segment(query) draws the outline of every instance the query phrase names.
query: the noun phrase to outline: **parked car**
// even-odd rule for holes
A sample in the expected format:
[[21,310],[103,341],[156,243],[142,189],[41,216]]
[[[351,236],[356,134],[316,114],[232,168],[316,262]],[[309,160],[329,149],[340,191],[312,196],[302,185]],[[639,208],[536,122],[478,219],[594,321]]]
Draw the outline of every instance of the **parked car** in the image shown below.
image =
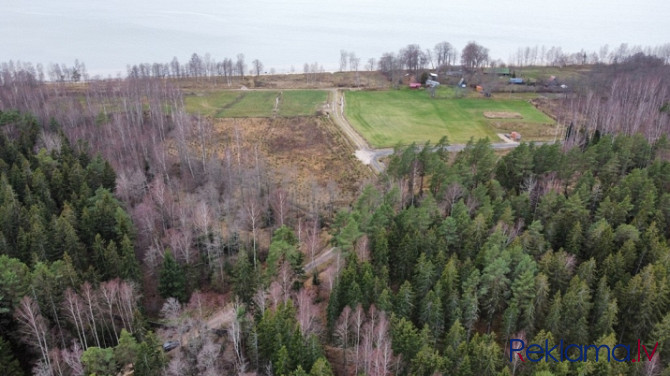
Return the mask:
[[163,350],[166,352],[168,352],[180,346],[180,342],[178,341],[168,341],[163,344]]

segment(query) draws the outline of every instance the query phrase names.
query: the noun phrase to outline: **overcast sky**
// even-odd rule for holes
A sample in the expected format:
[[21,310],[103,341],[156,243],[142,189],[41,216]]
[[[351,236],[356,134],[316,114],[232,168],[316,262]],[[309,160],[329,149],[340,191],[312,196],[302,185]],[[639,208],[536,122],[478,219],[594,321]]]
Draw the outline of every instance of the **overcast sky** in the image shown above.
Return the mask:
[[652,46],[670,43],[670,2],[665,0],[612,1],[596,0],[472,0],[468,1],[272,0],[207,1],[159,0],[0,0],[0,61],[17,60],[46,64],[53,62],[72,64],[76,58],[86,63],[89,73],[106,75],[125,71],[126,65],[143,62],[168,62],[175,56],[185,63],[193,52],[210,54],[218,60],[244,53],[248,62],[258,57],[268,69],[287,70],[293,65],[299,72],[305,62],[317,62],[327,69],[336,69],[340,50],[354,51],[364,62],[371,57],[377,58],[385,51],[395,51],[410,43],[417,43],[423,48],[431,48],[440,41],[449,41],[460,50],[471,39],[490,49],[492,57],[506,60],[520,47],[539,45],[560,46],[568,53],[583,49],[597,51],[604,43],[613,48],[621,44]]

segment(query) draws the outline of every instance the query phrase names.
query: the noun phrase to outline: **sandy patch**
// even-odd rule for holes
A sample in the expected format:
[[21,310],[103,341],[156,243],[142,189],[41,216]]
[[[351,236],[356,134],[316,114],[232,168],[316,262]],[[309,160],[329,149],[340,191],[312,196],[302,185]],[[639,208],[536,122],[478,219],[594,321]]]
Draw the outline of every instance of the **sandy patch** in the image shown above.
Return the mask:
[[483,113],[484,117],[491,119],[523,119],[522,115],[516,112],[492,112],[488,111]]
[[360,160],[363,164],[368,165],[371,163],[374,156],[374,154],[372,151],[368,150],[358,149],[360,150],[356,150],[355,154],[356,158]]

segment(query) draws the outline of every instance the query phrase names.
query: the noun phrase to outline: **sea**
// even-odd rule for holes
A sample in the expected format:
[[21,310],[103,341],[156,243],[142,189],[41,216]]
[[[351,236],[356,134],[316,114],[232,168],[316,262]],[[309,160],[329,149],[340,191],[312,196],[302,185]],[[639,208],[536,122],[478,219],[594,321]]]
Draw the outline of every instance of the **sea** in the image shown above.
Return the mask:
[[509,62],[519,49],[528,46],[561,47],[564,52],[599,51],[605,44],[612,50],[625,43],[629,46],[656,46],[670,42],[670,3],[666,0],[607,1],[603,0],[419,0],[411,1],[389,0],[188,0],[0,0],[0,63],[11,60],[44,64],[55,63],[73,64],[76,59],[85,63],[89,75],[110,76],[125,75],[128,64],[161,62],[168,63],[175,57],[185,64],[193,53],[219,60],[243,53],[248,64],[258,58],[267,70],[279,73],[300,72],[305,63],[316,63],[328,71],[339,70],[340,51],[353,52],[360,60],[361,70],[371,57],[377,59],[385,52],[395,52],[409,44],[418,44],[423,49],[432,49],[438,42],[447,41],[460,51],[471,40],[488,48],[491,58]]

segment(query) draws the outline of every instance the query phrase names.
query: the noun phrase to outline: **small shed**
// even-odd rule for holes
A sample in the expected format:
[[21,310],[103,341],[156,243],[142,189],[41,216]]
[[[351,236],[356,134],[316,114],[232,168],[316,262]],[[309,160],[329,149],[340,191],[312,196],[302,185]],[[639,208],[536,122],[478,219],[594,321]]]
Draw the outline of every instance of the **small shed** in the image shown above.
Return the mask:
[[409,86],[409,88],[413,89],[417,89],[422,87],[421,83],[410,83]]
[[523,78],[510,78],[509,81],[510,84],[514,84],[521,85],[525,83]]
[[510,133],[510,138],[514,141],[519,142],[521,139],[521,134],[515,131],[514,131]]

